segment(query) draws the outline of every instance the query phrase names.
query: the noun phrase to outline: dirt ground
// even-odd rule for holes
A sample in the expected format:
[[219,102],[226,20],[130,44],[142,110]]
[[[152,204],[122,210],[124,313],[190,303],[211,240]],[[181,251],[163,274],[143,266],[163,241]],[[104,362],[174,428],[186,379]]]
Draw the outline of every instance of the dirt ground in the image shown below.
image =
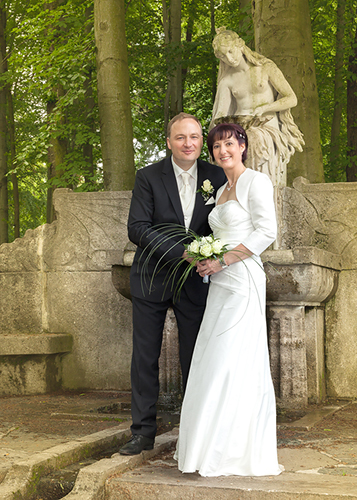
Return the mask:
[[112,402],[129,399],[128,393],[107,392],[69,393],[64,392],[47,395],[0,397],[0,436],[11,436],[12,440],[16,439],[16,435],[20,431],[29,433],[34,436],[43,437],[47,436],[67,438],[77,438],[119,425],[119,420],[107,419],[111,416],[105,413],[97,414],[97,408],[108,406]]
[[[341,409],[314,424],[310,430],[302,430],[294,428],[289,428],[282,426],[278,426],[278,448],[301,448],[303,447],[314,449],[330,454],[334,454],[334,449],[344,450],[340,458],[345,461],[341,463],[350,463],[357,464],[357,402],[335,401],[329,402],[336,406],[341,406]],[[330,404],[326,401],[326,405]]]
[[[34,435],[43,436],[47,435],[73,438],[82,436],[117,426],[121,418],[126,418],[130,421],[130,414],[128,410],[130,399],[130,392],[92,392],[78,393],[64,392],[46,395],[0,397],[0,438],[11,433],[14,439],[16,434],[16,429],[21,429]],[[324,404],[346,405],[337,412],[314,425],[310,431],[278,426],[278,442],[284,446],[290,441],[290,446],[294,446],[294,438],[297,446],[305,441],[309,441],[329,439],[340,441],[344,439],[357,440],[357,402],[333,401]],[[111,413],[112,405],[114,409],[121,406],[126,410],[122,413]],[[309,411],[317,409],[310,406]],[[167,428],[171,425],[166,420]]]

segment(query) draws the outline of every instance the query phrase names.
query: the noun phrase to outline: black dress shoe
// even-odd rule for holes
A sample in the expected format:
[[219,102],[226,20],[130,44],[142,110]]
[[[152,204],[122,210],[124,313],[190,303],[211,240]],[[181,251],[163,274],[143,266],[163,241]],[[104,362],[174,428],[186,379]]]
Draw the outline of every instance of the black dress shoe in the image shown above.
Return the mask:
[[122,455],[135,455],[139,454],[144,450],[149,450],[153,449],[154,443],[154,439],[138,434],[139,435],[133,435],[132,438],[118,451]]

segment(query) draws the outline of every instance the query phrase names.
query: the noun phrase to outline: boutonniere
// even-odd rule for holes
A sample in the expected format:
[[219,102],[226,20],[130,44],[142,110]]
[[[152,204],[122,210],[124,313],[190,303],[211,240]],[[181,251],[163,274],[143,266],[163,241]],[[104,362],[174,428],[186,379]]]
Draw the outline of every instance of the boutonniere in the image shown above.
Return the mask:
[[205,179],[201,187],[197,190],[197,193],[201,193],[204,200],[204,201],[208,201],[214,191],[214,187],[212,185],[210,180],[209,179]]

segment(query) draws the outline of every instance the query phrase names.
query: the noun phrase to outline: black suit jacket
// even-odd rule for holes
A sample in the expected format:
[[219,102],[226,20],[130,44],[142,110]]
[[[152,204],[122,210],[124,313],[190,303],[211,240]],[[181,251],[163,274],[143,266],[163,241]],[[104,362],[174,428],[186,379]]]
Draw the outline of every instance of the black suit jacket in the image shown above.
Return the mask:
[[[184,245],[177,237],[161,243],[155,251],[148,264],[148,275],[154,276],[150,288],[149,281],[143,282],[142,265],[145,259],[143,248],[153,248],[158,241],[158,234],[154,227],[160,224],[172,223],[184,226],[184,218],[176,180],[170,156],[161,161],[139,170],[136,175],[128,222],[128,231],[129,239],[138,246],[130,274],[131,293],[135,297],[144,298],[149,301],[156,302],[172,297],[173,293],[172,287],[165,288],[164,282],[172,262],[179,262],[184,250]],[[206,205],[201,193],[197,193],[190,228],[200,235],[209,235],[211,231],[208,222],[208,216],[215,204]],[[209,179],[215,189],[213,196],[215,197],[217,190],[226,180],[223,170],[219,167],[198,159],[197,164],[197,189],[201,187],[204,180]],[[202,283],[202,279],[194,269],[184,285],[185,290],[194,304],[201,304],[205,303],[208,286]],[[180,267],[179,277],[186,264]],[[156,266],[161,257],[160,265]]]

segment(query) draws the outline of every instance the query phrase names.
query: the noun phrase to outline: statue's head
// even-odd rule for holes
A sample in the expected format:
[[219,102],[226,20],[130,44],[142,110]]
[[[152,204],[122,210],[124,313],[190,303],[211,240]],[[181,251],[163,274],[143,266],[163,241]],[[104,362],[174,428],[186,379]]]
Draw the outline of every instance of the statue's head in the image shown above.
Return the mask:
[[245,43],[238,35],[238,34],[230,30],[226,30],[224,26],[216,30],[217,34],[214,39],[212,43],[213,48],[216,56],[218,58],[230,66],[238,66],[241,59]]

